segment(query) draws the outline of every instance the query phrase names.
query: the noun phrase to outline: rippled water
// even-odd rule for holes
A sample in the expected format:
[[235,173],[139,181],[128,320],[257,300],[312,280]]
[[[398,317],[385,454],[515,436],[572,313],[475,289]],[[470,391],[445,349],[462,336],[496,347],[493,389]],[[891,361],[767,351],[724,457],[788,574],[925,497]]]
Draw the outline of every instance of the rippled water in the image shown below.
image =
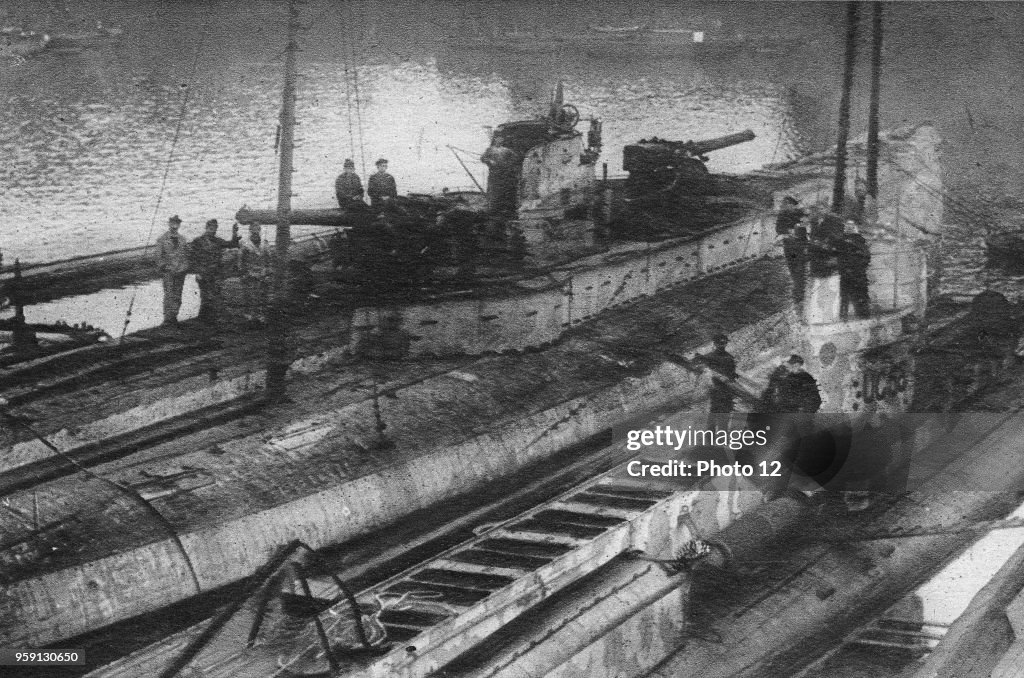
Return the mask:
[[[304,8],[295,185],[295,205],[331,205],[333,179],[345,157],[353,156],[365,177],[377,156],[387,157],[402,191],[429,191],[472,184],[449,147],[461,148],[471,171],[482,181],[484,169],[475,158],[487,145],[489,126],[540,113],[556,80],[564,79],[567,99],[605,122],[605,160],[612,172],[620,171],[621,145],[649,135],[686,140],[752,128],[756,141],[712,154],[713,170],[744,171],[834,142],[843,11],[835,3],[755,3],[569,2],[487,4],[476,2],[314,2]],[[190,236],[207,217],[229,222],[240,205],[273,205],[276,187],[275,137],[282,66],[283,2],[147,3],[91,0],[59,10],[54,2],[8,2],[3,23],[56,32],[83,31],[99,20],[121,32],[89,47],[0,62],[0,149],[6,161],[0,166],[0,246],[8,260],[40,261],[149,243],[162,229],[167,215],[180,213]],[[1017,4],[908,3],[888,6],[882,125],[933,120],[946,140],[947,184],[959,197],[949,219],[960,225],[946,271],[958,290],[991,285],[1014,289],[1018,281],[997,275],[982,279],[978,211],[993,200],[1020,193],[1024,172],[1018,151],[1022,144],[1022,49],[1017,37],[1024,26],[1024,10]],[[707,57],[684,52],[660,56],[568,48],[547,52],[475,49],[471,39],[478,35],[533,32],[541,37],[586,32],[588,25],[642,24],[706,29],[709,38],[791,36],[766,50],[719,51]],[[855,132],[864,130],[866,103],[865,49],[853,110]]]

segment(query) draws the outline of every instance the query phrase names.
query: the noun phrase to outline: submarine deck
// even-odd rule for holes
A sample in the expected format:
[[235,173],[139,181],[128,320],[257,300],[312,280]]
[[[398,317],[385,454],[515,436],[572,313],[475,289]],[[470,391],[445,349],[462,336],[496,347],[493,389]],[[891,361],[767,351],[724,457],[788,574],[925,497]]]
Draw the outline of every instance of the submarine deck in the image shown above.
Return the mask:
[[[217,333],[191,321],[171,327],[162,327],[127,336],[119,345],[87,347],[0,370],[0,392],[12,412],[28,421],[55,446],[90,459],[97,454],[116,456],[121,448],[137,446],[139,438],[167,437],[200,419],[232,417],[236,408],[249,408],[262,389],[265,372],[254,357],[266,354],[266,334],[235,322],[224,322]],[[525,330],[513,341],[482,340],[468,353],[485,354],[488,349],[504,351],[519,342],[528,350],[553,340],[568,325],[577,323],[613,303],[622,286],[630,286],[623,300],[646,292],[629,281],[633,269],[615,269],[621,260],[646,256],[651,262],[663,249],[685,247],[696,235],[657,243],[621,243],[614,248],[552,269],[543,275],[522,275],[519,280],[501,280],[472,291],[452,289],[421,302],[443,299],[455,300],[437,312],[446,329],[420,328],[435,333],[422,343],[427,354],[432,346],[443,345],[459,325],[454,322],[465,312],[478,319],[482,336],[496,333],[488,313],[508,314],[503,326],[517,323],[518,314],[538,314],[535,330]],[[292,378],[345,365],[351,368],[356,380],[364,383],[374,372],[349,362],[354,336],[362,337],[386,304],[357,309],[352,302],[340,302],[330,294],[311,296],[291,327]],[[3,474],[52,455],[25,430],[7,427],[0,439],[0,488],[11,486]],[[732,244],[727,233],[716,257],[734,265],[750,261],[760,254],[760,246],[748,249],[751,236],[743,222],[730,228],[742,231]],[[486,310],[489,300],[543,292],[550,291],[531,311],[525,304],[504,310]],[[693,281],[715,270],[711,263],[681,262],[665,257],[680,271],[672,274],[680,281]],[[561,289],[596,266],[612,267],[615,275],[586,277],[587,283],[599,286],[594,293]],[[407,368],[413,381],[431,373],[435,359],[421,354],[415,367]],[[421,316],[419,325],[437,323],[437,319]],[[567,304],[574,311],[567,316],[557,309]],[[462,307],[479,299],[479,309]],[[721,242],[707,242],[709,251]],[[699,265],[708,271],[682,267]],[[95,449],[104,441],[106,452]]]
[[[542,352],[471,359],[422,361],[410,364],[357,364],[297,379],[293,386],[295,401],[274,409],[246,413],[236,419],[158,443],[135,454],[97,466],[94,472],[128,486],[158,485],[176,471],[190,470],[200,477],[215,459],[220,471],[246,486],[235,502],[225,501],[224,477],[191,489],[166,481],[171,491],[157,499],[161,514],[182,533],[261,510],[308,485],[320,486],[325,479],[311,480],[303,475],[333,475],[332,483],[386,468],[393,457],[428,447],[428,442],[462,437],[472,431],[483,430],[649,371],[662,361],[663,352],[692,350],[707,343],[713,327],[729,333],[783,310],[788,304],[788,279],[779,261],[765,260],[614,311],[572,331],[557,346]],[[4,562],[3,577],[7,583],[63,567],[71,561],[81,562],[163,536],[163,527],[120,521],[109,503],[93,524],[72,507],[90,504],[98,485],[76,476],[36,484],[25,478],[2,478],[9,486],[19,482],[25,489],[7,494],[8,510],[0,512],[5,543],[15,544],[43,536],[25,517],[35,504],[40,514],[64,523],[49,528],[45,535],[57,555]],[[225,452],[241,439],[255,435],[264,440],[286,435],[287,424],[356,403],[366,404],[375,382],[383,402],[413,398],[412,385],[418,386],[417,407],[406,401],[401,425],[389,424],[388,434],[398,447],[386,453],[366,454],[373,446],[373,420],[352,423],[347,439],[302,462],[305,470],[298,473],[286,455],[257,453],[251,446],[245,454]],[[82,398],[70,392],[48,406],[58,408]],[[135,388],[145,389],[150,373],[141,373]]]

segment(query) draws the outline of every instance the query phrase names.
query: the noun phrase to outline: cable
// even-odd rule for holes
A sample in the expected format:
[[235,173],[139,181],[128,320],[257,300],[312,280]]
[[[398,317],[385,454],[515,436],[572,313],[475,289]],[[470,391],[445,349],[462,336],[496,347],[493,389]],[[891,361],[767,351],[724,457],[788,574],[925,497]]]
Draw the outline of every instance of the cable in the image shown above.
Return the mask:
[[[349,150],[354,159],[356,148],[353,128],[352,95],[349,74],[349,59],[343,56],[344,60],[343,66],[345,81],[345,91],[347,115],[349,140]],[[343,52],[348,53],[347,45],[349,38],[346,30],[342,32],[343,46]],[[365,164],[365,160],[362,164],[362,172],[364,176],[366,171]]]
[[[343,48],[346,58],[344,70],[346,83],[346,97],[348,101],[348,111],[350,142],[353,156],[355,155],[356,145],[353,138],[352,123],[352,109],[351,98],[355,97],[355,115],[358,133],[361,171],[365,177],[367,170],[361,110],[361,101],[358,85],[358,60],[359,54],[352,36],[350,27],[354,24],[354,14],[350,2],[342,7],[343,19],[346,19],[345,13],[348,13],[345,28],[342,32],[343,40]],[[352,65],[350,77],[349,61]]]
[[[207,17],[202,29],[192,62],[189,78],[182,101],[170,149],[162,178],[157,200],[151,218],[151,222],[146,236],[145,251],[149,249],[156,221],[162,201],[177,144],[179,140],[189,100],[193,90],[198,64],[206,38],[210,21],[210,10],[208,10]],[[138,288],[135,288],[130,300],[120,338],[123,339],[129,326],[135,301],[138,293]]]
[[[365,176],[367,171],[366,167],[365,146],[365,140],[361,112],[361,99],[359,91],[358,72],[358,65],[361,55],[353,40],[349,40],[349,46],[352,51],[353,63],[353,85],[356,104],[356,113],[362,170]],[[350,17],[354,18],[354,11],[352,4],[348,3]]]
[[147,236],[146,247],[148,247],[159,211],[177,144],[181,133],[188,103],[192,93],[198,64],[206,37],[209,23],[208,18],[203,27],[196,49],[191,67],[189,81],[186,87],[174,133],[168,158],[162,178],[157,200],[151,218],[151,222]]

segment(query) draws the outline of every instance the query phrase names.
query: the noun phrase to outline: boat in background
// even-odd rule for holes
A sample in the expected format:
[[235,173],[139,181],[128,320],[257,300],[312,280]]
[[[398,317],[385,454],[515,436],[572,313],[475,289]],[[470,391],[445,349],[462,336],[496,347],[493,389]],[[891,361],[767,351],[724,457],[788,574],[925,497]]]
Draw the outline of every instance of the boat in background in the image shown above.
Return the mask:
[[591,56],[614,56],[626,54],[635,59],[680,56],[695,56],[750,52],[754,53],[781,52],[793,44],[793,40],[779,34],[751,35],[740,32],[726,33],[716,26],[708,29],[634,24],[630,25],[590,25],[587,31],[569,32],[539,28],[533,31],[494,31],[488,35],[473,33],[449,36],[444,43],[451,49],[502,51],[545,54],[567,51],[582,51]]
[[0,59],[22,59],[40,55],[45,52],[75,51],[102,46],[124,32],[122,28],[105,26],[101,21],[97,21],[94,29],[74,32],[48,31],[31,31],[12,26],[7,26],[0,30]]
[[123,34],[123,28],[106,26],[98,19],[93,29],[81,30],[70,32],[62,32],[54,31],[47,45],[48,49],[72,51],[98,47]]
[[52,38],[47,34],[38,34],[34,32],[17,31],[5,32],[0,39],[0,59],[22,59],[38,55],[48,49]]

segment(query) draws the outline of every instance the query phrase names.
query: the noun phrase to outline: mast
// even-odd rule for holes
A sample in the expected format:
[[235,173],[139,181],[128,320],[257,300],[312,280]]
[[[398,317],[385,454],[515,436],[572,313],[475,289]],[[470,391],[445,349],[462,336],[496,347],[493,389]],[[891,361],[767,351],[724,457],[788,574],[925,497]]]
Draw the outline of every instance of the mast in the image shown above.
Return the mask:
[[285,378],[289,364],[288,325],[290,220],[292,185],[296,93],[296,59],[298,50],[297,39],[299,24],[296,0],[289,0],[287,40],[285,55],[285,72],[280,119],[280,157],[274,265],[268,322],[268,361],[266,383],[268,401],[276,402],[285,398]]
[[847,147],[850,123],[850,97],[854,75],[857,33],[857,2],[847,2],[847,8],[845,56],[839,119],[839,125],[836,156],[836,165],[832,203],[832,211],[836,213],[842,213],[845,194]]
[[871,73],[867,150],[866,182],[868,195],[877,200],[878,187],[879,119],[880,76],[881,68],[882,30],[882,18],[883,12],[882,3],[875,1],[873,5],[872,38]]

